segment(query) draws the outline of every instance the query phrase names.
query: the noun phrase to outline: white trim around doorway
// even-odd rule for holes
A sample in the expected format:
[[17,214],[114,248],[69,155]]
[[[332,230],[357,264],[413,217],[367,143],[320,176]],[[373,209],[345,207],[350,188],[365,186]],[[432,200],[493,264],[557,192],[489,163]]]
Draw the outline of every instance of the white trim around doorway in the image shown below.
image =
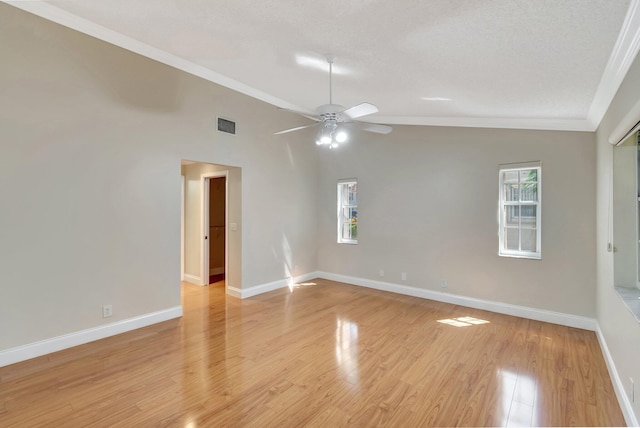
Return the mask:
[[181,241],[180,245],[181,263],[181,281],[185,281],[185,176],[181,174],[181,214],[180,237]]

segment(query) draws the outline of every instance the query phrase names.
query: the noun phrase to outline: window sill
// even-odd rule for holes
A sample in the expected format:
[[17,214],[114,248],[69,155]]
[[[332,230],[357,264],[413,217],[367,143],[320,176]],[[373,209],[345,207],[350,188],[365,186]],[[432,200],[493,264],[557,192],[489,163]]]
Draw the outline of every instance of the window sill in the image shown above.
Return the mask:
[[540,254],[533,254],[535,253],[527,254],[520,254],[504,253],[500,253],[499,251],[498,256],[503,257],[512,258],[527,259],[536,260],[540,260],[542,259]]
[[640,289],[635,288],[619,287],[615,287],[615,290],[619,297],[620,297],[627,308],[633,315],[635,317],[636,321],[640,323]]

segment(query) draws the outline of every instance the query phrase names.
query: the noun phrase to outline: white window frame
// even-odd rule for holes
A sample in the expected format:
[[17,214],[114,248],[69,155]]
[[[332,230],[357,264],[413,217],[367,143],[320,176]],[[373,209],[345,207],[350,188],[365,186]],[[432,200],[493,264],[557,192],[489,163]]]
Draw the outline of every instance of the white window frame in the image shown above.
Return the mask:
[[[537,259],[541,259],[541,250],[542,246],[541,242],[542,220],[542,185],[541,162],[531,162],[499,165],[499,216],[498,220],[499,228],[499,256],[520,258]],[[504,247],[504,238],[506,211],[506,206],[529,206],[536,205],[536,251],[525,251],[520,248],[517,250],[509,250]],[[519,191],[518,201],[506,201],[506,195],[504,195],[504,173],[508,171],[514,171],[531,170],[533,169],[537,170],[537,201],[522,201],[521,198],[522,193]],[[520,247],[523,241],[520,238],[523,228],[521,224],[522,216],[520,215],[518,220],[519,242]],[[518,186],[520,190],[520,177],[518,174]]]
[[[347,223],[346,219],[343,215],[344,208],[358,208],[357,199],[356,195],[356,204],[342,204],[343,199],[342,194],[347,185],[357,184],[357,178],[353,178],[351,179],[347,179],[339,180],[337,184],[337,242],[344,244],[358,244],[358,239],[347,239],[342,236],[343,225]],[[356,231],[358,222],[356,218]],[[357,189],[356,194],[357,196]]]

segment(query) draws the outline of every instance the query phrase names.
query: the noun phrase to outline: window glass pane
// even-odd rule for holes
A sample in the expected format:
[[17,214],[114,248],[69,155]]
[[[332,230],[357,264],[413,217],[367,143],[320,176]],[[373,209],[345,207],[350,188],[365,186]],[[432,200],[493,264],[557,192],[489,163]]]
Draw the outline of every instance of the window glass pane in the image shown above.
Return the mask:
[[537,228],[537,211],[538,207],[535,205],[520,205],[521,219],[521,227],[526,228]]
[[357,184],[353,183],[354,184],[348,184],[347,186],[347,190],[348,194],[346,203],[350,205],[357,205]]
[[351,223],[345,222],[342,226],[342,239],[350,240],[354,240],[357,239],[357,223]]
[[516,171],[507,171],[503,172],[503,182],[506,184],[517,184],[518,182],[518,172]]
[[537,182],[537,171],[536,169],[533,169],[529,170],[523,170],[519,171],[520,178],[520,182],[522,183],[527,182]]
[[504,248],[508,250],[519,250],[519,230],[516,228],[506,228],[504,231]]
[[340,204],[344,206],[344,205],[348,205],[349,198],[348,185],[342,185],[341,187]]
[[522,251],[526,251],[535,252],[537,244],[536,239],[537,241],[537,233],[536,229],[522,229],[521,233],[522,243],[521,247]]
[[505,217],[504,222],[505,226],[509,227],[518,227],[519,223],[519,218],[520,206],[505,206]]
[[343,217],[343,221],[348,222],[353,222],[357,220],[357,208],[350,207],[346,207],[342,209]]
[[518,201],[519,199],[519,187],[517,183],[505,183],[503,187],[503,197],[505,201]]
[[521,201],[538,201],[538,196],[537,190],[538,186],[537,183],[522,183],[521,186]]

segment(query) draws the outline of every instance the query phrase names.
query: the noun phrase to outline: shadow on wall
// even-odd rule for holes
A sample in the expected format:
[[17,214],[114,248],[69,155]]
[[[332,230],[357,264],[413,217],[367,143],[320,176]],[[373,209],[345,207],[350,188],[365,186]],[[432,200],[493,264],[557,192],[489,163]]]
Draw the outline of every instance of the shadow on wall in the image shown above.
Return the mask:
[[137,55],[133,55],[125,50],[114,49],[105,42],[103,48],[97,50],[94,38],[84,37],[78,37],[74,34],[65,33],[66,45],[70,47],[66,53],[71,61],[78,63],[95,85],[103,90],[112,99],[117,103],[140,110],[159,112],[172,112],[180,110],[183,103],[183,97],[180,90],[180,72],[167,66],[162,65],[150,59]]

